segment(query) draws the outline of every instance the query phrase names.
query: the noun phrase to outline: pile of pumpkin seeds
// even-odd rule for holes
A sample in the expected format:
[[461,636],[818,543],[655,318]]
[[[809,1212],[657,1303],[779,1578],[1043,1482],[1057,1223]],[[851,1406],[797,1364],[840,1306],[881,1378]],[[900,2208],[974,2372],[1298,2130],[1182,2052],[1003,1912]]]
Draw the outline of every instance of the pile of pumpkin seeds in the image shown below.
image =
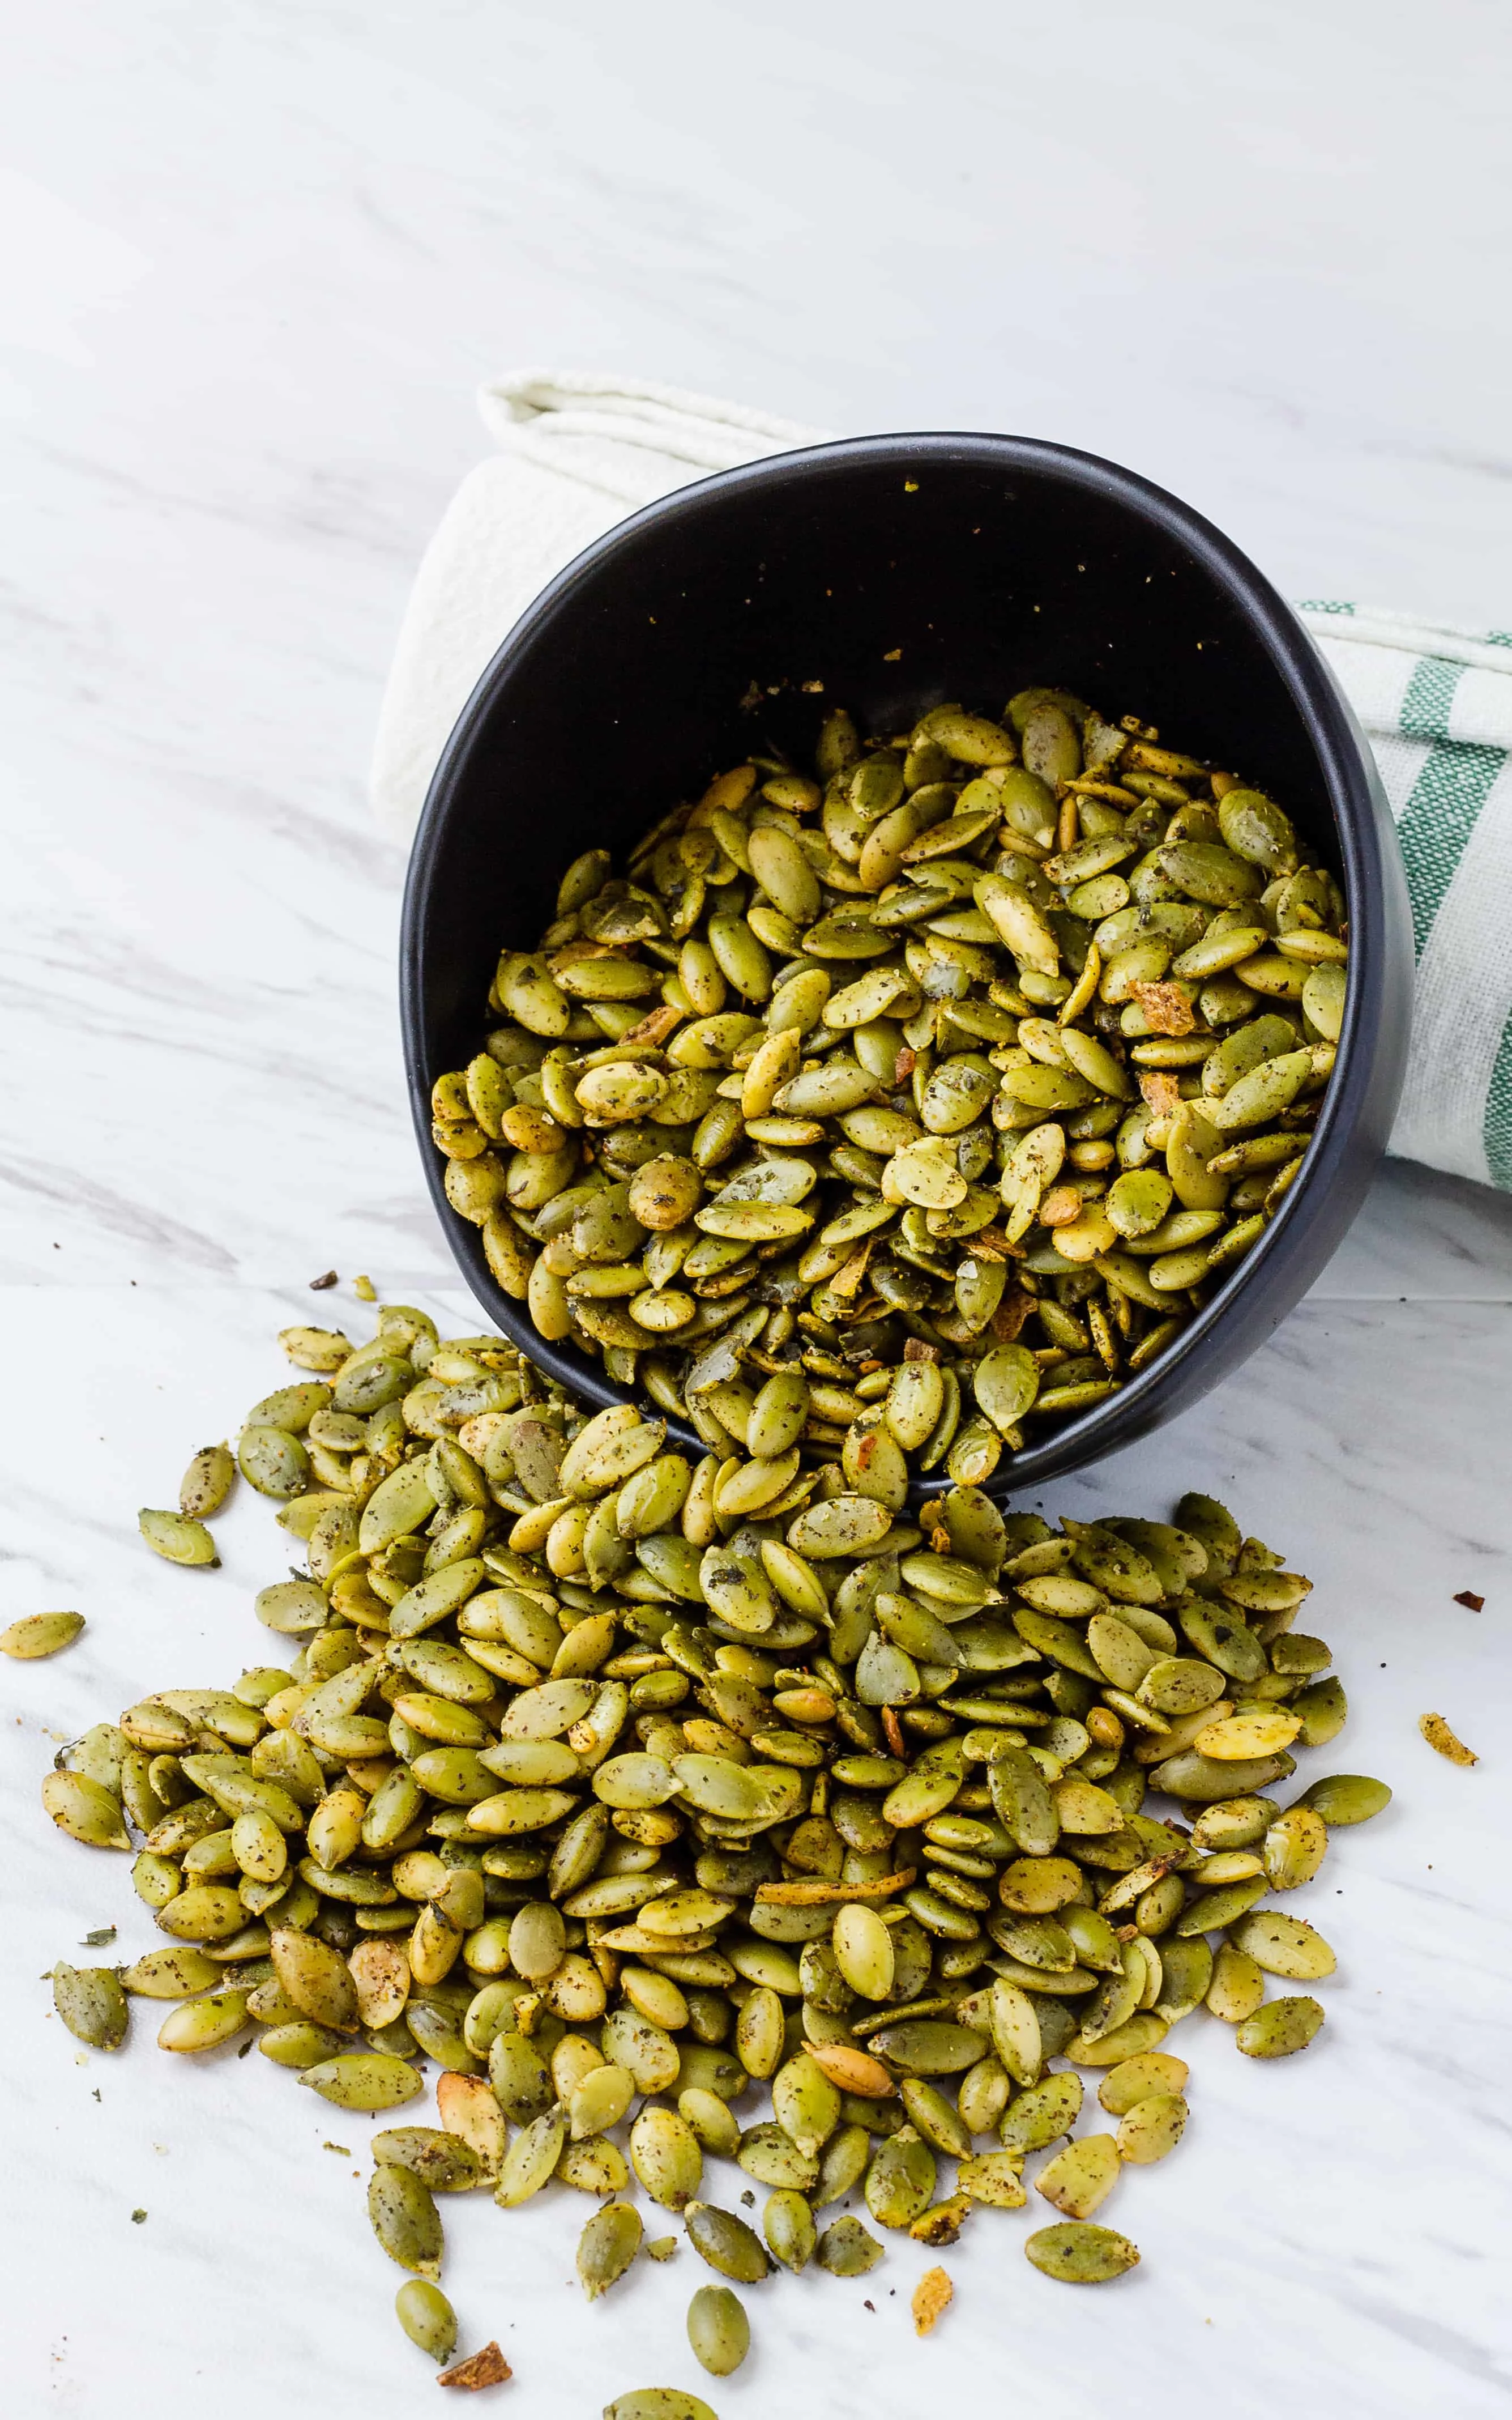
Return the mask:
[[[55,1968],[55,2009],[83,2042],[119,2047],[133,2000],[168,2000],[159,2044],[193,2055],[242,2040],[343,2110],[398,2113],[435,2085],[434,2122],[392,2121],[374,2136],[368,2211],[380,2246],[409,2275],[396,2311],[413,2342],[444,2362],[458,2328],[440,2284],[444,2195],[477,2189],[514,2210],[555,2180],[594,2198],[577,2260],[590,2300],[684,2240],[718,2280],[693,2295],[688,2342],[712,2375],[738,2366],[750,2335],[742,2297],[777,2266],[864,2276],[893,2232],[945,2246],[982,2210],[1050,2206],[1025,2250],[1047,2276],[1111,2280],[1139,2258],[1132,2241],[1094,2220],[1125,2170],[1168,2154],[1185,2126],[1187,2065],[1165,2045],[1180,2019],[1205,2008],[1257,2059],[1295,2053],[1317,2034],[1333,1949],[1274,1900],[1318,1873],[1334,1829],[1378,1812],[1391,1793],[1371,1778],[1333,1773],[1282,1805],[1299,1750],[1331,1744],[1347,1712],[1325,1643],[1293,1626],[1311,1585],[1205,1495],[1183,1497],[1172,1520],[1046,1521],[957,1486],[913,1516],[856,1490],[830,1459],[780,1514],[756,1459],[667,1451],[662,1419],[626,1405],[590,1416],[496,1335],[442,1341],[423,1311],[386,1306],[370,1342],[301,1326],[281,1340],[302,1373],[253,1408],[236,1444],[195,1456],[179,1509],[144,1526],[154,1550],[191,1568],[214,1559],[208,1526],[241,1473],[304,1549],[308,1575],[272,1582],[255,1605],[285,1660],[147,1697],[62,1750],[41,1793],[54,1823],[88,1846],[123,1851],[162,1941],[123,1967]],[[661,2388],[614,2407],[640,2414],[707,2408]],[[733,2162],[751,2221],[719,2195],[709,2163]],[[647,2241],[634,2184],[683,2230]]]
[[748,1373],[795,1377],[802,1446],[864,1455],[894,1370],[912,1355],[935,1370],[916,1415],[920,1468],[978,1485],[1027,1439],[1098,1404],[1151,1364],[1258,1238],[1303,1166],[1342,1030],[1348,958],[1341,892],[1270,798],[1060,691],[1026,690],[995,723],[952,705],[932,708],[911,731],[864,743],[843,710],[825,716],[812,776],[754,755],[656,825],[617,878],[603,849],[575,861],[534,953],[503,952],[488,996],[497,1022],[471,1064],[436,1081],[431,1110],[450,1202],[480,1228],[492,1274],[548,1341],[572,1341],[727,1454],[747,1442],[740,1397]]

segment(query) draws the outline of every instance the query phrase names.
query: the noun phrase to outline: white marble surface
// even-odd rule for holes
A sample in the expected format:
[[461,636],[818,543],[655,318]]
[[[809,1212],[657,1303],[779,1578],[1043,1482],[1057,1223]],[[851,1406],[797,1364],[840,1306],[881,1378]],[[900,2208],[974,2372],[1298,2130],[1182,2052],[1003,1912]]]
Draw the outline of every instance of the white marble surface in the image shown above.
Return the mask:
[[[426,1209],[400,1097],[392,969],[400,866],[367,826],[362,778],[386,656],[418,547],[479,445],[467,390],[484,371],[529,358],[659,374],[837,427],[1011,426],[1101,448],[1172,484],[1227,526],[1293,595],[1362,596],[1504,627],[1512,599],[1504,283],[1510,205],[1496,137],[1512,40],[1484,0],[1256,8],[832,6],[388,5],[81,1],[9,23],[0,134],[9,227],[0,315],[8,489],[3,1306],[11,1388],[1,1466],[0,1616],[77,1604],[92,1627],[68,1658],[0,1674],[8,1869],[0,2317],[5,2412],[162,2420],[316,2408],[400,2420],[432,2391],[388,2315],[396,2278],[368,2235],[353,2174],[366,2124],[328,2112],[258,2060],[167,2061],[149,2043],[85,2060],[46,2010],[39,1971],[112,1919],[133,1952],[153,1937],[123,1869],[48,1832],[35,1792],[54,1739],[167,1679],[215,1681],[269,1652],[249,1598],[282,1564],[264,1507],[236,1506],[216,1575],[149,1564],[131,1516],[274,1378],[270,1330],[312,1306],[301,1281],[331,1264],[471,1324]],[[1180,1424],[1053,1500],[1154,1511],[1196,1478],[1310,1572],[1355,1705],[1340,1762],[1386,1776],[1398,1795],[1305,1895],[1341,1952],[1327,2033],[1306,2059],[1267,2071],[1193,2020],[1195,2124],[1175,2161],[1127,2180],[1106,2213],[1143,2242],[1145,2267],[1116,2292],[1069,2301],[1019,2257],[1026,2220],[985,2213],[949,2258],[960,2301],[929,2344],[915,2345],[903,2305],[923,2256],[901,2246],[867,2287],[783,2281],[753,2296],[759,2350],[710,2397],[725,2420],[791,2410],[880,2420],[941,2397],[1155,2420],[1173,2407],[1404,2420],[1428,2407],[1480,2420],[1512,2395],[1505,2277],[1512,2165],[1502,2098],[1509,1965],[1502,1869],[1485,1844],[1505,1827],[1512,1203],[1395,1168],[1317,1291],[1247,1371]],[[470,2343],[498,2333],[518,2373],[498,2408],[579,2420],[631,2382],[700,2381],[679,2341],[691,2255],[585,2312],[568,2278],[580,2203],[558,2194],[518,2217],[453,2205],[448,2278]],[[1470,1774],[1433,1759],[1414,1726],[1434,1704],[1486,1751]]]

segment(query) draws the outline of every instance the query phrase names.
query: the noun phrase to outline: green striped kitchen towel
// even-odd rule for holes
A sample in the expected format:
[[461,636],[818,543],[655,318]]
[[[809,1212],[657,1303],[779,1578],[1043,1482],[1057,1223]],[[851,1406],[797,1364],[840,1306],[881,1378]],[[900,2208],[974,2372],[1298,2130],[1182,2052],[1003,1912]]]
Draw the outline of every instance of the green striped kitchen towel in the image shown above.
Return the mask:
[[[1413,909],[1418,962],[1412,1046],[1392,1151],[1459,1176],[1512,1189],[1512,632],[1470,633],[1349,604],[1310,602],[1298,609],[1347,692],[1374,749],[1399,833]],[[628,512],[708,473],[820,441],[825,434],[738,405],[618,377],[524,371],[495,380],[480,393],[481,412],[498,449],[465,479],[422,561],[381,708],[372,777],[374,810],[394,838],[409,841],[448,733],[498,644],[540,588],[580,550]]]
[[1397,828],[1412,911],[1417,959],[1412,1040],[1403,1097],[1391,1141],[1392,1152],[1466,1178],[1512,1189],[1512,630],[1473,633],[1345,603],[1308,601],[1298,610],[1339,679],[1369,739]]

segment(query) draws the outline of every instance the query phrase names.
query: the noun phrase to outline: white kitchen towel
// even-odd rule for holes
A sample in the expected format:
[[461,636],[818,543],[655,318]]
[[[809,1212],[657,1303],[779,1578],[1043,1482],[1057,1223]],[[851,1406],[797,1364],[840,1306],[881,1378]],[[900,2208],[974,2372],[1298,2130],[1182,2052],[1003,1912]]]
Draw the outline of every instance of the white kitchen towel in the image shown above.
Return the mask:
[[[1512,629],[1474,633],[1347,603],[1308,601],[1297,609],[1342,683],[1370,739],[1397,827],[1412,907],[1417,956],[1413,1038],[1392,1152],[1461,1176],[1512,1190]],[[422,560],[380,711],[372,778],[374,811],[392,838],[408,844],[447,736],[496,647],[540,588],[584,547],[632,510],[713,472],[818,442],[827,433],[657,383],[535,371],[507,375],[481,390],[481,411],[499,449],[464,480]]]

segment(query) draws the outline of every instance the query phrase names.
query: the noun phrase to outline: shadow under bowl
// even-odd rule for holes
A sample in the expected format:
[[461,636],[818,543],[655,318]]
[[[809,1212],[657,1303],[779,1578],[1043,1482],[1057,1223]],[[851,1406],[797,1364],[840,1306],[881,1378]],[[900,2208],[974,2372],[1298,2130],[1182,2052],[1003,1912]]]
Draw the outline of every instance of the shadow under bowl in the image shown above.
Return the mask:
[[[584,848],[608,847],[618,862],[653,821],[755,747],[809,759],[823,711],[844,703],[864,730],[899,730],[945,697],[993,714],[1021,687],[1056,684],[1155,723],[1174,745],[1227,767],[1278,799],[1343,883],[1350,917],[1350,984],[1337,1059],[1304,1168],[1260,1239],[1155,1362],[1097,1405],[1004,1458],[988,1490],[1001,1499],[1126,1447],[1196,1401],[1261,1343],[1317,1277],[1352,1219],[1385,1147],[1406,1064],[1412,961],[1410,917],[1393,824],[1369,752],[1327,666],[1289,608],[1242,553],[1195,511],[1137,475],[1095,457],[1034,441],[985,434],[865,437],[778,457],[712,477],[638,512],[587,550],[541,593],[501,645],[458,721],[432,783],[409,864],[401,935],[401,1001],[409,1091],[422,1160],[447,1241],[483,1311],[539,1365],[597,1406],[636,1399],[575,1346],[547,1342],[490,1274],[478,1229],[451,1209],[430,1128],[431,1084],[482,1047],[489,985],[501,947],[530,949],[552,917],[560,875]],[[696,1432],[673,1419],[669,1439],[702,1456]]]

